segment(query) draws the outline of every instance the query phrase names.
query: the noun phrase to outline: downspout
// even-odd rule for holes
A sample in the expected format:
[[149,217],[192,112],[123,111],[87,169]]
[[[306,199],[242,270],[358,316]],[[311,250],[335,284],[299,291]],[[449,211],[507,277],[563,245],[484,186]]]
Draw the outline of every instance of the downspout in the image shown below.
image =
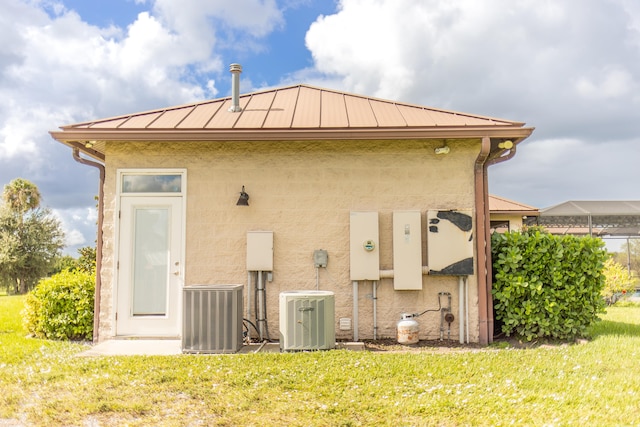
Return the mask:
[[490,153],[491,143],[489,137],[483,137],[480,152],[476,160],[474,170],[475,192],[476,220],[477,235],[476,244],[477,258],[478,300],[479,334],[479,345],[489,345],[488,327],[487,325],[488,317],[487,273],[487,263],[486,221],[485,217],[488,206],[486,199],[486,163]]
[[493,342],[494,328],[493,306],[492,289],[492,265],[491,242],[490,217],[488,183],[488,167],[508,160],[514,157],[516,153],[516,145],[515,143],[506,155],[498,157],[492,158],[485,162],[484,171],[484,183],[486,191],[484,193],[485,227],[487,278],[486,285],[487,289],[486,291],[488,296],[487,301],[487,318],[488,340],[489,343]]
[[102,235],[104,199],[105,168],[102,164],[80,157],[78,148],[73,148],[73,156],[74,160],[82,164],[94,167],[96,167],[99,171],[98,215],[97,231],[96,246],[96,277],[94,303],[94,314],[93,337],[93,343],[98,342],[99,338],[99,322],[100,314],[101,292],[101,277],[102,255],[102,248],[103,240]]

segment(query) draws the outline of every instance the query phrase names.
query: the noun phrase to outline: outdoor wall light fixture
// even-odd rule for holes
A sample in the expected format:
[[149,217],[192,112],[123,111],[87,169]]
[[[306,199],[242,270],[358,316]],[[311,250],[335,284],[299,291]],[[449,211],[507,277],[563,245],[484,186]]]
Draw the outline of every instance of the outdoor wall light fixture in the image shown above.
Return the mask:
[[94,141],[87,141],[85,144],[85,148],[92,148],[94,144]]
[[513,141],[509,140],[505,140],[507,141],[500,142],[497,146],[501,149],[509,149],[513,148],[514,144]]
[[440,155],[448,154],[450,151],[450,147],[446,146],[435,148],[435,151],[434,149],[435,154]]
[[238,206],[249,206],[248,199],[249,201],[249,195],[245,192],[245,188],[243,184],[240,194],[239,198],[236,204]]

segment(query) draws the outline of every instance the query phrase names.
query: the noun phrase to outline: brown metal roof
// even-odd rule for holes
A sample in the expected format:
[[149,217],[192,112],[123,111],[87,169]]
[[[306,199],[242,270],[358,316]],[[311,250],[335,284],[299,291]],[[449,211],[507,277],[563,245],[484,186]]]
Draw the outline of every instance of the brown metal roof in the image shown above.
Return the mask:
[[489,205],[490,213],[501,214],[514,214],[530,216],[539,216],[539,211],[537,208],[494,195],[489,195]]
[[[516,143],[529,136],[534,128],[524,128],[524,123],[384,100],[305,85],[296,85],[240,95],[241,112],[229,112],[231,97],[62,126],[60,131],[54,131],[50,134],[60,142],[79,148],[87,154],[96,158],[104,158],[104,141],[143,141],[266,140],[393,139],[437,138],[470,138],[487,136],[512,139]],[[86,148],[88,141],[92,147]]]

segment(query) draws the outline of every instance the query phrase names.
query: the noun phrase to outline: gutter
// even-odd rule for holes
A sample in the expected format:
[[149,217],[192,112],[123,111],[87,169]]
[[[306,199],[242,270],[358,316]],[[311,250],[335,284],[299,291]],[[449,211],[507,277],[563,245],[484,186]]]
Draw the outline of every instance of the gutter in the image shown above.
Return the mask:
[[99,170],[98,214],[97,235],[96,242],[96,277],[94,301],[94,311],[93,342],[99,342],[99,323],[100,315],[101,293],[102,250],[103,241],[102,234],[102,230],[104,214],[104,191],[103,189],[105,181],[105,168],[102,164],[85,159],[80,157],[79,148],[73,148],[73,156],[74,160],[82,164],[95,167]]
[[499,127],[482,127],[478,126],[450,127],[440,127],[432,128],[312,128],[276,128],[242,129],[238,128],[205,130],[199,129],[151,129],[147,128],[133,129],[62,128],[62,130],[49,132],[53,138],[70,146],[79,146],[78,141],[146,141],[151,142],[170,141],[174,142],[185,141],[278,141],[301,140],[393,140],[404,139],[477,138],[479,134],[497,138],[523,139],[530,135],[532,128],[522,128],[509,126]]

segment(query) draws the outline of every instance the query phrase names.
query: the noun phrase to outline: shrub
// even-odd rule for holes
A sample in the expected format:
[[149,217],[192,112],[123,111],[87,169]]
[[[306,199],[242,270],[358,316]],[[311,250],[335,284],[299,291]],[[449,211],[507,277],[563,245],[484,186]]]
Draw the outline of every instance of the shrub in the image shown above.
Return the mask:
[[546,338],[566,340],[584,336],[587,327],[598,319],[598,314],[604,311],[604,301],[601,295],[604,285],[603,264],[607,257],[603,241],[593,237],[553,236],[536,227],[521,231],[501,234],[495,233],[492,237],[492,249],[494,273],[493,297],[496,321],[502,322],[502,332],[508,335],[515,334],[529,341],[540,338]]
[[92,338],[93,330],[94,294],[95,275],[82,271],[73,271],[65,270],[48,278],[41,280],[33,291],[29,293],[26,299],[23,314],[25,327],[31,335],[40,338],[63,340],[80,340]]
[[624,267],[611,258],[604,262],[603,274],[605,275],[605,284],[602,291],[602,295],[608,303],[614,303],[623,295],[634,290],[638,279],[632,277]]

